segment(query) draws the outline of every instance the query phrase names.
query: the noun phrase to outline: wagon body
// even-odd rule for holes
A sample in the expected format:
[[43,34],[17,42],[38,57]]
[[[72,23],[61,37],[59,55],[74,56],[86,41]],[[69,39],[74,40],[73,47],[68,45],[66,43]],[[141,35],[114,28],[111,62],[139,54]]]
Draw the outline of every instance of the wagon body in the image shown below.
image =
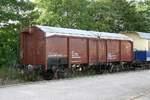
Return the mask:
[[134,50],[134,62],[142,63],[146,63],[147,61],[147,64],[150,60],[150,33],[138,32],[124,32],[121,34],[124,34],[133,39],[134,43],[134,48],[133,46]]
[[46,69],[53,67],[51,66],[70,65],[77,64],[81,65],[82,64],[91,65],[99,63],[130,62],[132,61],[132,52],[133,44],[132,40],[126,36],[112,33],[104,33],[89,31],[70,29],[42,26],[35,26],[37,27],[32,27],[27,29],[21,33],[21,51],[23,54],[22,60],[22,64],[40,64],[44,65]]
[[45,49],[46,51],[45,46],[45,38],[43,33],[39,30],[37,28],[33,27],[32,29],[31,27],[29,31],[28,29],[24,31],[20,34],[20,49],[21,63],[27,65],[27,64],[36,65],[45,65],[45,52],[46,54]]

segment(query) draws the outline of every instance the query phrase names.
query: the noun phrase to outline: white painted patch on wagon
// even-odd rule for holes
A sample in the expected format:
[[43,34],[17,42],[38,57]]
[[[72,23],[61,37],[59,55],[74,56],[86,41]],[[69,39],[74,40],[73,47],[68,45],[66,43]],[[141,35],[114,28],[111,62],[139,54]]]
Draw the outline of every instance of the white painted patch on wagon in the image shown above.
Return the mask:
[[80,59],[81,57],[79,53],[75,51],[72,51],[72,58],[75,59],[73,58],[77,59]]

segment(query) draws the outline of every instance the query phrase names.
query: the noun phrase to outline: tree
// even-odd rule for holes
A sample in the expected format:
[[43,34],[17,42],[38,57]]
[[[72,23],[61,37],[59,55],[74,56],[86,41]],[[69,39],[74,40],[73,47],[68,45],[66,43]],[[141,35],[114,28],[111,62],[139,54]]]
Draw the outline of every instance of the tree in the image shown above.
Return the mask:
[[9,65],[18,63],[19,61],[19,33],[23,28],[31,25],[34,24],[34,17],[38,16],[37,15],[37,14],[34,10],[34,4],[32,3],[28,0],[1,0],[0,5],[0,65],[4,65],[9,64]]
[[37,4],[39,9],[40,9],[40,17],[38,20],[39,24],[45,25],[56,26],[74,28],[90,30],[105,31],[111,32],[130,31],[145,31],[147,28],[143,26],[148,26],[147,22],[147,18],[145,17],[145,13],[141,12],[137,10],[137,5],[138,3],[134,1],[118,0],[38,0]]
[[89,5],[88,8],[88,13],[90,18],[88,27],[89,29],[99,31],[103,31],[112,32],[111,26],[112,26],[114,18],[113,20],[113,18],[111,10],[111,2],[112,4],[111,0],[98,1],[92,0]]
[[137,6],[137,10],[142,17],[141,18],[141,23],[138,24],[141,30],[140,31],[146,32],[150,32],[150,0],[145,0],[145,2],[139,2]]
[[136,10],[136,3],[134,1],[118,0],[112,0],[111,11],[112,9],[114,20],[114,25],[113,23],[112,28],[115,32],[126,31],[133,31],[137,30],[137,23],[139,23],[139,20],[141,16],[140,16]]
[[40,15],[41,15],[38,21],[40,24],[54,26],[68,27],[75,28],[87,29],[87,25],[86,24],[88,21],[88,16],[87,7],[89,3],[89,1],[85,0],[38,0],[37,2],[38,8],[39,8],[41,12]]
[[110,13],[110,8],[109,5],[111,4],[105,1],[101,1],[101,2],[93,0],[89,1],[91,0],[39,0],[35,3],[37,3],[40,13],[41,16],[40,17],[38,20],[39,24],[45,25],[56,26],[74,28],[90,30],[105,31],[111,31],[110,26],[111,26],[110,24],[112,19]]

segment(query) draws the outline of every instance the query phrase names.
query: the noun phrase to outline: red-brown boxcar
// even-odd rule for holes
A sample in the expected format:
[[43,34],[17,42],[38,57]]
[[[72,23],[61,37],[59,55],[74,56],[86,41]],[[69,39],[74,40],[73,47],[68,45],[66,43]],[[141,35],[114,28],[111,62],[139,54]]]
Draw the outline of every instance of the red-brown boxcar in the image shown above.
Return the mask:
[[45,60],[46,62],[45,56],[46,56],[45,52],[46,50],[45,45],[46,47],[45,42],[45,35],[41,32],[43,31],[39,31],[39,29],[38,29],[34,27],[32,29],[31,27],[29,31],[28,29],[24,31],[20,34],[20,43],[21,41],[20,46],[21,60],[22,64],[40,65],[45,65]]
[[132,60],[132,54],[133,44],[131,39],[124,35],[120,34],[101,32],[88,31],[73,29],[62,28],[43,26],[34,26],[24,30],[21,34],[21,54],[22,64],[27,65],[40,65],[44,66],[46,70],[51,70],[55,69],[55,70],[61,66],[69,68],[73,68],[71,67],[76,66],[91,65],[89,66],[96,65],[105,64],[125,62],[131,62]]

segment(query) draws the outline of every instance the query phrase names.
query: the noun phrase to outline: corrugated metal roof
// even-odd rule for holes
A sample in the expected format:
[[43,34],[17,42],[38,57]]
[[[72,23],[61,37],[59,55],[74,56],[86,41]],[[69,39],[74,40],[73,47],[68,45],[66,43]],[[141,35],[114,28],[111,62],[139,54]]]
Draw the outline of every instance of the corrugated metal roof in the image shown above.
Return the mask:
[[150,40],[150,33],[138,32],[137,33],[141,38],[145,39]]
[[126,36],[122,34],[113,33],[103,32],[90,31],[82,30],[75,29],[63,28],[55,27],[45,26],[41,26],[37,25],[36,27],[40,28],[42,31],[46,33],[46,37],[52,36],[55,35],[59,35],[63,36],[61,35],[68,36],[83,37],[93,38],[97,38],[110,39],[124,40],[128,40],[132,41],[132,39],[127,36]]

